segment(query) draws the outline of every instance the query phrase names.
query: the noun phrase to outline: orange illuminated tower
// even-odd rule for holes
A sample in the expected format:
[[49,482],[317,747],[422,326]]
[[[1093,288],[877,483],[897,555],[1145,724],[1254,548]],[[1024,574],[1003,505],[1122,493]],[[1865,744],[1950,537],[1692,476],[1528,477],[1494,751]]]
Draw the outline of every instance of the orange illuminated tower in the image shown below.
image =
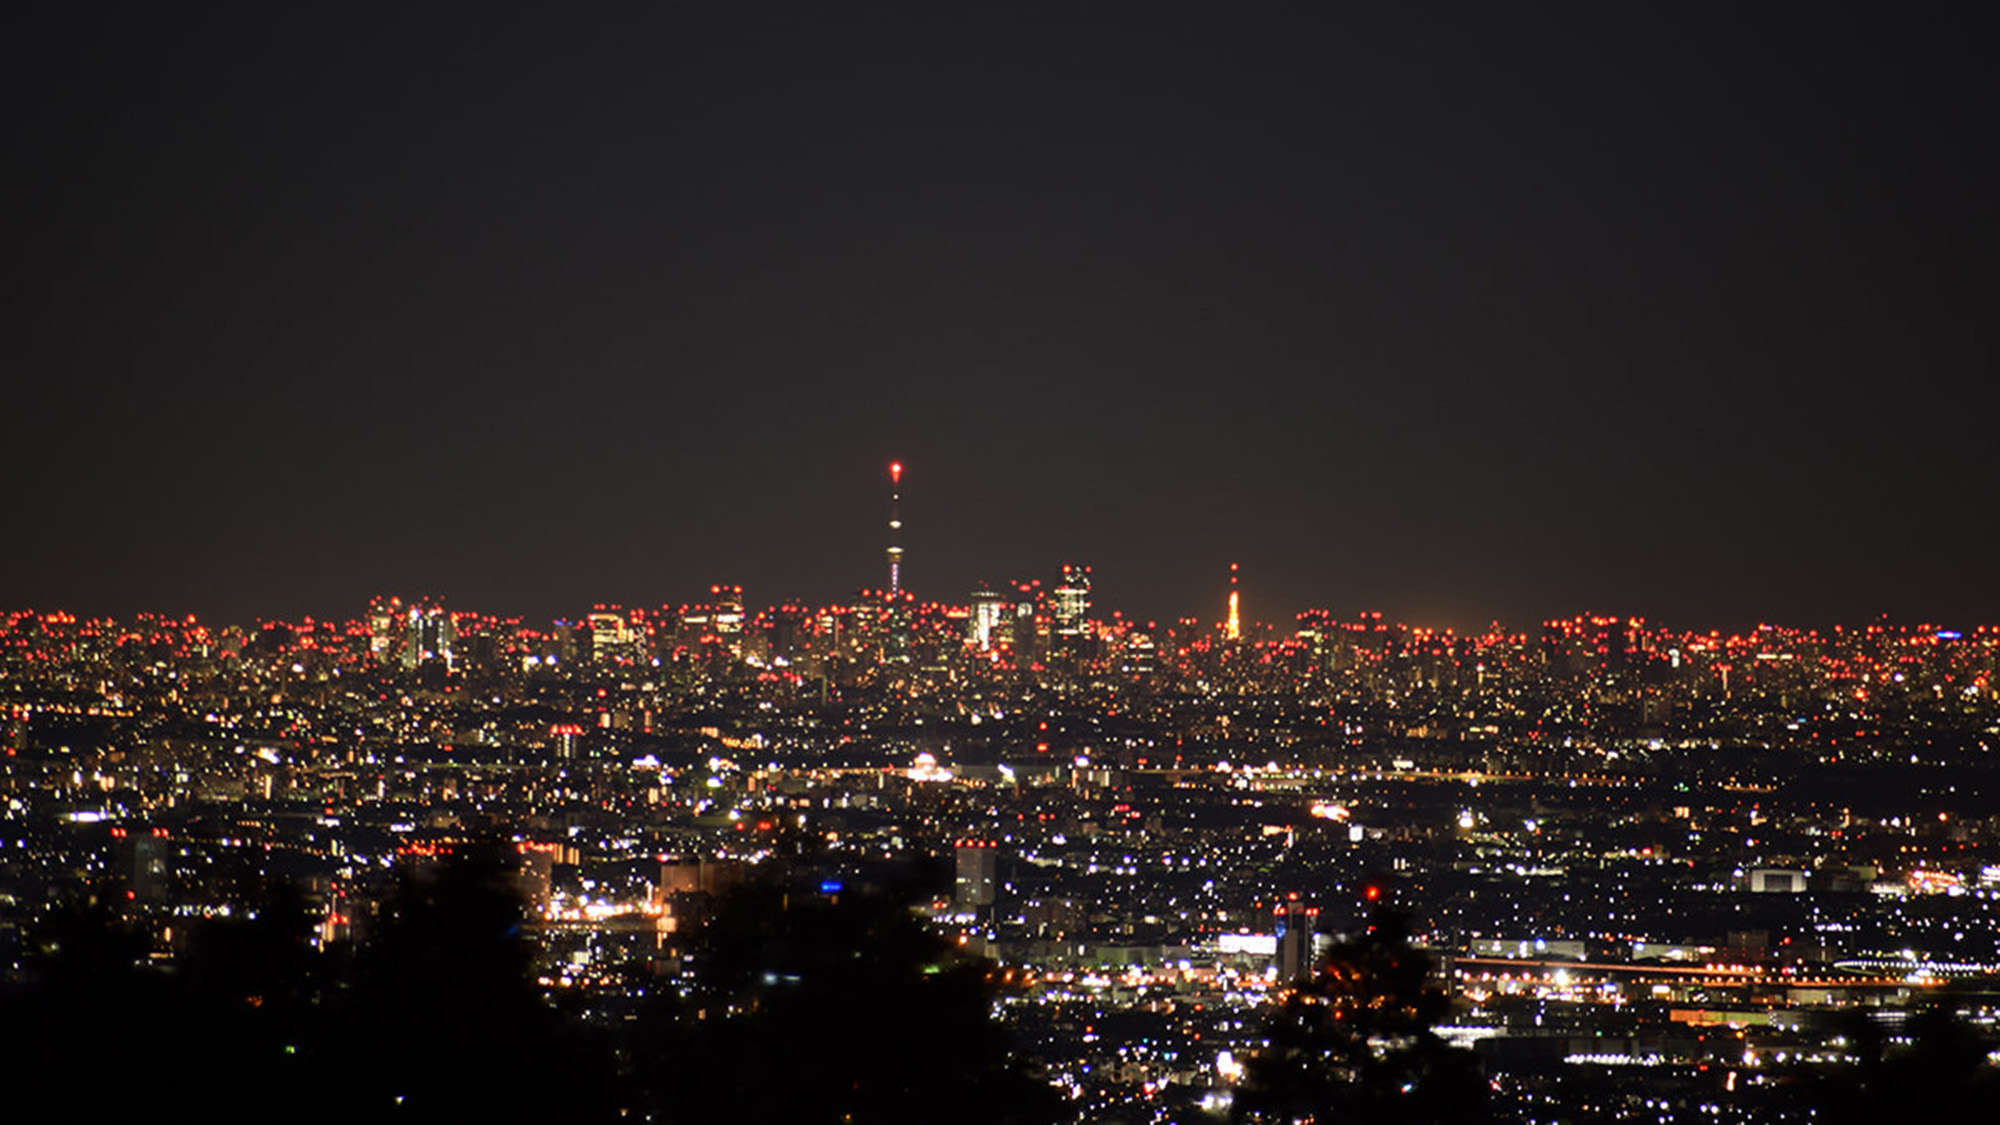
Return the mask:
[[887,550],[889,573],[888,595],[894,599],[900,592],[900,571],[904,549],[900,545],[900,534],[902,523],[900,516],[900,479],[904,468],[900,462],[892,462],[889,467],[891,485],[889,530],[890,534],[890,544]]
[[1230,590],[1228,600],[1228,611],[1225,632],[1227,639],[1233,641],[1240,640],[1240,605],[1238,583],[1238,564],[1231,563]]

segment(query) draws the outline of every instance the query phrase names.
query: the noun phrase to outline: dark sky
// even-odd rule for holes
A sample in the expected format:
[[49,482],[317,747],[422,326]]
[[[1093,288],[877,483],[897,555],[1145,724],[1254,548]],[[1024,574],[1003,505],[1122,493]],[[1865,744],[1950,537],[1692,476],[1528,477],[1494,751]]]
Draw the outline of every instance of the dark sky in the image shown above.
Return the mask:
[[1157,4],[1089,18],[1003,5],[927,5],[879,18],[866,6],[643,5],[597,16],[487,4],[428,14],[359,5],[55,5],[0,17],[0,82],[6,106],[0,606],[254,616],[354,616],[374,592],[438,593],[454,606],[548,618],[606,600],[651,606],[738,581],[751,601],[836,600],[882,580],[887,461],[906,462],[907,584],[922,596],[959,601],[978,579],[1049,578],[1065,560],[1094,564],[1099,606],[1147,617],[1219,614],[1230,561],[1242,563],[1248,614],[1281,622],[1309,604],[1464,627],[1605,610],[1695,627],[1872,620],[2000,622],[1995,315],[2000,306],[2000,99],[1988,38],[1971,26],[1889,5],[1312,5],[1293,17]]

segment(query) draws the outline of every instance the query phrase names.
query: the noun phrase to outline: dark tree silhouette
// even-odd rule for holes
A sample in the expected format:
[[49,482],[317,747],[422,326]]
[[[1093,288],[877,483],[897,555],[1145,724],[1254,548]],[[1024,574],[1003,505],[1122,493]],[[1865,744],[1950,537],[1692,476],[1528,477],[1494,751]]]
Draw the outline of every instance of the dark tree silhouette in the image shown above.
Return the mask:
[[182,924],[192,930],[177,968],[170,972],[151,964],[150,936],[100,907],[59,908],[29,942],[28,980],[0,997],[0,1078],[10,1089],[42,1091],[83,1119],[156,1118],[221,1122],[266,1120],[304,1073],[298,1053],[315,992],[307,930],[295,896],[282,892],[249,915]]
[[0,1077],[11,1089],[73,1099],[73,1116],[88,1120],[570,1122],[617,1120],[621,1107],[658,1121],[1046,1122],[1060,1119],[1054,1094],[1015,1062],[991,1010],[990,966],[957,957],[910,912],[904,890],[793,897],[771,886],[750,886],[721,904],[698,952],[699,983],[686,1003],[662,1004],[623,1045],[630,1082],[619,1082],[612,1040],[587,1032],[545,1003],[530,978],[530,953],[508,855],[475,849],[431,865],[401,869],[373,934],[361,947],[314,951],[303,901],[282,889],[253,914],[199,924],[171,970],[153,963],[149,935],[102,909],[60,912],[32,940],[28,978],[0,991]]
[[1374,911],[1365,932],[1334,947],[1316,971],[1289,989],[1267,1019],[1267,1045],[1249,1060],[1233,1106],[1237,1120],[1331,1123],[1474,1122],[1490,1118],[1489,1092],[1471,1053],[1450,1047],[1432,1030],[1449,1008],[1448,996],[1430,982],[1431,959],[1410,944],[1406,917],[1384,908]]
[[322,1105],[328,1116],[357,1120],[528,1122],[603,1120],[611,1116],[613,1078],[607,1054],[542,1000],[531,978],[530,951],[512,868],[501,848],[469,848],[434,866],[403,869],[378,932],[355,955],[343,989],[331,999],[317,1064],[335,1078]]
[[1964,1121],[1986,1119],[2000,1104],[2000,1072],[1988,1064],[1989,1055],[2000,1043],[1964,1018],[1953,997],[1946,996],[1911,1016],[1906,1026],[1908,1043],[1892,1045],[1884,1027],[1866,1013],[1853,1013],[1841,1026],[1855,1061],[1842,1067],[1801,1076],[1800,1095],[1834,1125],[1891,1120]]
[[990,1016],[989,966],[953,957],[943,941],[924,929],[897,894],[791,895],[771,885],[750,885],[731,893],[718,907],[697,956],[699,983],[687,1004],[674,1014],[655,1012],[639,1055],[646,1104],[658,1120],[685,1122],[728,1120],[807,1122],[1046,1122],[1058,1119],[1058,1104],[1051,1091],[1011,1058],[1003,1029]]
[[180,974],[192,992],[233,1007],[241,1007],[287,1025],[299,1023],[319,1000],[319,990],[325,984],[324,960],[312,946],[313,923],[305,897],[293,883],[282,882],[269,887],[252,910],[229,918],[206,920],[193,926],[178,961]]

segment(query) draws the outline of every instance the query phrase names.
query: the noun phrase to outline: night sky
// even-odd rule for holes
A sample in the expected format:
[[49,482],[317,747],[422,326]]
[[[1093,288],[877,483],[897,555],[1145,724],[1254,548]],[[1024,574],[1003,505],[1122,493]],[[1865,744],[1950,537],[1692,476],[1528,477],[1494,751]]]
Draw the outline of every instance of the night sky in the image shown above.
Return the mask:
[[659,606],[738,582],[751,603],[839,600],[884,580],[887,462],[905,462],[906,584],[921,597],[960,602],[973,586],[1093,564],[1099,609],[1155,618],[1220,615],[1231,561],[1242,564],[1246,616],[1283,623],[1308,605],[1466,628],[1599,610],[1698,627],[2000,621],[1995,317],[2000,308],[2000,84],[1984,32],[1895,5],[1313,5],[1309,15],[1252,16],[1231,5],[1144,5],[1090,18],[1004,5],[847,6],[643,5],[596,17],[483,3],[432,15],[364,5],[55,5],[0,17],[0,81],[6,107],[0,608],[188,612],[223,621],[358,614],[378,591],[543,620],[605,602]]

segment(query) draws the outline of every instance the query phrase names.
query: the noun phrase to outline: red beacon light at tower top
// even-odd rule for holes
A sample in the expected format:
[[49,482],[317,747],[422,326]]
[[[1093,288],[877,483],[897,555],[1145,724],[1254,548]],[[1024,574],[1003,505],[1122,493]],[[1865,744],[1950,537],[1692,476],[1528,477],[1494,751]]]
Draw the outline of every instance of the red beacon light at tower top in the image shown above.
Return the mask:
[[892,462],[889,467],[892,483],[899,483],[904,468],[900,462]]

